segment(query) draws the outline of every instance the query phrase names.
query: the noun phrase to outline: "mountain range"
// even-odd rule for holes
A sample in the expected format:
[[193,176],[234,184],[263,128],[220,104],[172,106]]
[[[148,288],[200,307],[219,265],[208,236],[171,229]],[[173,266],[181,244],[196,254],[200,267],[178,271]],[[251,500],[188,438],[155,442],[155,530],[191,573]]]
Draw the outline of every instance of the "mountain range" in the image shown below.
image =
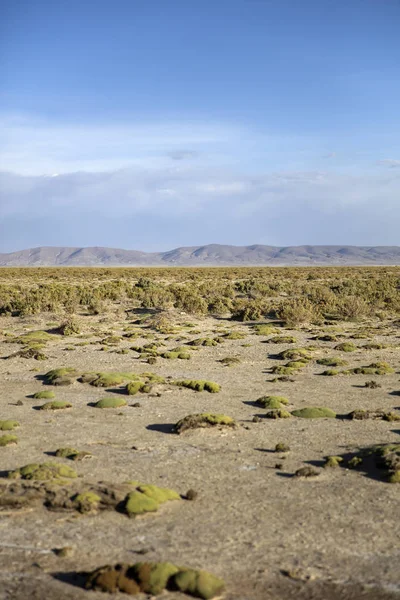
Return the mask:
[[300,266],[315,265],[400,265],[400,246],[373,246],[369,247],[347,246],[315,246],[311,245],[278,247],[262,245],[239,246],[210,244],[205,246],[182,247],[164,252],[147,252],[100,247],[40,247],[13,252],[0,254],[0,266],[7,267],[62,266],[208,266],[285,266],[296,265]]

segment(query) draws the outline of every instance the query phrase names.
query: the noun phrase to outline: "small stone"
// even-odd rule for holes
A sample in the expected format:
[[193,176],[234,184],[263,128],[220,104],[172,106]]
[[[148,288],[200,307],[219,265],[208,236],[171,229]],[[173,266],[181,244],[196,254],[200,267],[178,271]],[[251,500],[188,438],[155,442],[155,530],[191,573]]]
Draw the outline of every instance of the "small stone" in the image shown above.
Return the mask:
[[57,556],[61,558],[70,557],[74,554],[74,550],[71,546],[67,546],[65,547],[57,548],[53,549],[53,553]]
[[191,501],[195,500],[198,496],[198,492],[197,491],[193,489],[190,489],[186,492],[185,499]]

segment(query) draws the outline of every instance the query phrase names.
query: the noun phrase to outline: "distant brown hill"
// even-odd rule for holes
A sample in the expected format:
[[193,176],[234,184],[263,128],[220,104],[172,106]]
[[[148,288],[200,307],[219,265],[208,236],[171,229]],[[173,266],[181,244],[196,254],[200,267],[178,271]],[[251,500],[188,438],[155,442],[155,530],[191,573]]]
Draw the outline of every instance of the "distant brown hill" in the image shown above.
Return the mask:
[[99,247],[41,247],[9,253],[0,254],[0,266],[150,266],[232,266],[236,265],[249,266],[273,265],[277,266],[294,265],[304,266],[311,265],[400,265],[400,247],[394,246],[361,247],[353,246],[298,246],[278,247],[262,245],[238,246],[212,244],[203,246],[183,247],[164,252],[151,253],[138,251]]

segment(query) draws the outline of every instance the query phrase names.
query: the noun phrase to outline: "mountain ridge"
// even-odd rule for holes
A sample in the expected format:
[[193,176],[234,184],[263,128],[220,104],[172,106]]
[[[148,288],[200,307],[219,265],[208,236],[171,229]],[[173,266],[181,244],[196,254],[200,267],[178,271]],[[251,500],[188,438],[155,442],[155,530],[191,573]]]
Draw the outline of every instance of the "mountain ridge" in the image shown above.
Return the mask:
[[357,265],[400,265],[400,246],[303,245],[299,246],[273,246],[257,244],[246,246],[239,246],[216,244],[180,247],[164,252],[147,252],[97,246],[90,247],[42,246],[9,253],[0,253],[0,267],[65,266],[205,266],[258,266]]

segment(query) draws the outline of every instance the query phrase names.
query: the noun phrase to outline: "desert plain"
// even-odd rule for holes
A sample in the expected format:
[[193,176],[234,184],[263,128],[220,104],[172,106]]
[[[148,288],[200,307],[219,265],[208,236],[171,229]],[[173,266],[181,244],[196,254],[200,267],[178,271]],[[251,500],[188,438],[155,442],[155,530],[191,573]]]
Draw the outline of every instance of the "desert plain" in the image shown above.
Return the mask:
[[[89,573],[105,565],[166,562],[210,573],[223,581],[213,592],[191,591],[199,597],[221,597],[227,600],[393,600],[400,597],[400,329],[399,268],[325,268],[295,269],[1,269],[0,274],[0,423],[8,423],[0,434],[0,599],[122,600],[130,596],[120,590],[86,589]],[[164,591],[145,590],[137,598],[163,597],[175,600],[194,597],[169,584]],[[167,500],[154,501],[160,489],[173,490]]]

